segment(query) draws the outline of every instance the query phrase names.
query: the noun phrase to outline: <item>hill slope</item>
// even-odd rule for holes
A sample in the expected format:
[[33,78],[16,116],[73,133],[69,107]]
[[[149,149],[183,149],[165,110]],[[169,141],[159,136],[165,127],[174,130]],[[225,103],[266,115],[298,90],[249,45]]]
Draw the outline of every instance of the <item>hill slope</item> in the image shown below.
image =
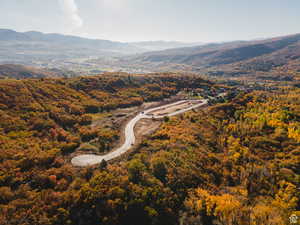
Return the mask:
[[133,61],[143,64],[155,64],[160,66],[171,67],[178,64],[191,66],[195,70],[199,70],[203,71],[209,68],[216,69],[216,70],[221,67],[221,70],[237,69],[237,73],[242,70],[263,71],[270,71],[276,67],[288,66],[293,67],[294,71],[300,70],[300,34],[293,35],[269,39],[257,41],[252,41],[242,42],[242,41],[227,43],[203,45],[204,46],[174,49],[145,53],[134,58]]
[[56,77],[65,77],[74,76],[74,73],[70,72],[71,71],[66,72],[56,69],[43,69],[27,66],[12,64],[2,64],[4,65],[0,65],[0,79],[9,78],[17,79],[32,78]]
[[[150,75],[106,74],[100,76],[65,79],[44,79],[0,80],[0,224],[23,225],[35,224],[106,225],[130,225],[227,224],[271,224],[278,225],[289,224],[288,218],[300,208],[299,184],[300,156],[300,106],[300,88],[280,90],[273,92],[259,91],[247,94],[241,93],[232,99],[199,111],[195,110],[177,117],[165,118],[159,128],[139,145],[126,159],[80,170],[70,165],[70,155],[83,143],[89,142],[91,147],[100,154],[109,149],[118,137],[121,128],[116,126],[116,117],[112,117],[115,108],[137,105],[170,96],[187,88],[197,89],[204,87],[214,90],[217,86],[196,76],[189,77],[184,74],[154,74]],[[94,119],[103,121],[97,127],[93,126]],[[104,121],[113,122],[108,126]]]

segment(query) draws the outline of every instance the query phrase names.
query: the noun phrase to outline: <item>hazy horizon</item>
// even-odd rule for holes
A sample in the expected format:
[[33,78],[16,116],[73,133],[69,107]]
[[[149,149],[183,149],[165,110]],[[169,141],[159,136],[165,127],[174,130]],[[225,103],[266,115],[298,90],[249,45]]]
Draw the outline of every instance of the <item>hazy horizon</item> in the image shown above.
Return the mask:
[[72,34],[53,32],[45,32],[38,30],[28,30],[20,31],[7,27],[0,27],[0,29],[4,29],[11,30],[21,33],[32,32],[40,32],[46,34],[56,34],[69,36],[73,36],[90,39],[100,40],[104,40],[117,42],[126,43],[132,43],[151,42],[174,42],[190,44],[196,43],[194,44],[205,44],[218,43],[222,43],[238,41],[249,41],[262,40],[276,37],[293,35],[298,33],[283,34],[281,35],[265,37],[250,39],[236,39],[224,41],[213,41],[209,42],[193,41],[170,40],[156,39],[158,40],[148,40],[128,41],[123,41],[117,40],[103,39],[95,37],[90,37],[82,36],[79,34]]
[[157,41],[173,41],[189,43],[199,42],[204,43],[261,39],[299,33],[297,21],[300,21],[300,1],[290,0],[283,2],[279,0],[254,0],[250,2],[229,0],[213,0],[209,1],[199,0],[190,0],[184,1],[174,0],[154,1],[138,0],[45,0],[29,0],[25,1],[13,0],[2,0],[0,4],[0,28],[11,29],[19,32],[32,31],[39,31],[45,33],[58,33],[96,39],[101,39],[124,42]]

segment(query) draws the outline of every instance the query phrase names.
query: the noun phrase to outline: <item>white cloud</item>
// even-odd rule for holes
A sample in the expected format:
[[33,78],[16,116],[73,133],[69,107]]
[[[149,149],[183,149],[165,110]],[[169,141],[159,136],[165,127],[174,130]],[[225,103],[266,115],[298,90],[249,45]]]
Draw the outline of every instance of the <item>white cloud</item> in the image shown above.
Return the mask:
[[64,15],[66,19],[66,23],[68,27],[68,29],[72,31],[81,27],[82,27],[83,23],[83,21],[81,17],[79,16],[78,12],[78,8],[76,4],[75,0],[58,0],[63,11]]

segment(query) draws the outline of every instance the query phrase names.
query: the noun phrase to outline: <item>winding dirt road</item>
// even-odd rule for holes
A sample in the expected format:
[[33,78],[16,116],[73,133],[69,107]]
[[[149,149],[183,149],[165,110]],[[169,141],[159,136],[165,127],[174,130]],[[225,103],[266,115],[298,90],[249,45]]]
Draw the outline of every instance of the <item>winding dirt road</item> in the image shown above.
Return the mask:
[[157,119],[162,118],[166,116],[174,116],[188,111],[193,109],[207,104],[208,100],[206,99],[201,101],[197,100],[188,100],[194,103],[192,106],[178,110],[174,112],[162,115],[155,115],[150,113],[159,110],[164,110],[177,105],[187,102],[187,100],[178,101],[174,103],[152,108],[140,113],[127,123],[125,130],[125,141],[123,145],[115,150],[106,154],[101,156],[92,154],[86,154],[77,156],[72,159],[71,162],[74,166],[79,166],[83,167],[98,164],[103,160],[108,161],[118,157],[128,151],[132,146],[135,142],[134,128],[136,124],[139,120],[147,118],[151,119],[152,118]]

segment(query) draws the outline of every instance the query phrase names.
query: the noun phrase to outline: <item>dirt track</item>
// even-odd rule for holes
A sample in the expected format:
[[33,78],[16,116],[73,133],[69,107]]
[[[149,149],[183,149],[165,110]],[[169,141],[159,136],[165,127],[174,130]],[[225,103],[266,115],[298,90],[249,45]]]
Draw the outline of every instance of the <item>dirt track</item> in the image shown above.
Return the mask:
[[137,122],[143,119],[158,119],[163,118],[166,116],[174,116],[188,111],[193,109],[207,104],[208,100],[206,99],[201,101],[197,100],[183,100],[173,103],[145,110],[145,111],[141,112],[128,122],[125,128],[125,141],[122,146],[113,151],[101,156],[97,155],[89,154],[81,155],[74,157],[71,161],[73,165],[78,166],[85,166],[94,165],[99,163],[103,160],[108,161],[118,157],[126,152],[135,144],[136,138],[134,133]]

